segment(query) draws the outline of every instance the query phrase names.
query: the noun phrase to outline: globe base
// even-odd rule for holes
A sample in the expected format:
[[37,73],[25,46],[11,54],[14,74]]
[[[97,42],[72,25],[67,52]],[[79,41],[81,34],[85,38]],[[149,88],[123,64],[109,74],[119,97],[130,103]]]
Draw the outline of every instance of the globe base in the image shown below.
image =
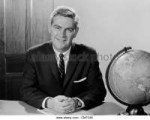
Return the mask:
[[143,106],[128,106],[125,112],[119,113],[119,115],[148,115],[144,110],[142,107]]

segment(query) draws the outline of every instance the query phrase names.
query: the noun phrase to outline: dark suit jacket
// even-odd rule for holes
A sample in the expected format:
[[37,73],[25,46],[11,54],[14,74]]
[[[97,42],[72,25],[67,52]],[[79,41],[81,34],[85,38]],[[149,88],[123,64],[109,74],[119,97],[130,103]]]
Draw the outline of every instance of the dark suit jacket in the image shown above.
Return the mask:
[[[95,51],[91,48],[84,46],[85,45],[72,44],[68,65],[63,86],[60,85],[57,64],[54,51],[53,50],[51,42],[47,43],[45,43],[36,47],[29,49],[26,55],[26,63],[24,73],[24,80],[23,85],[21,90],[22,100],[35,107],[40,108],[41,108],[44,98],[50,96],[50,97],[54,97],[58,95],[64,95],[70,97],[77,97],[81,99],[85,104],[86,108],[92,107],[101,103],[104,99],[106,94],[106,90],[103,82],[102,75],[99,68],[99,64],[97,59],[97,55]],[[84,79],[82,81],[82,78],[86,78]]]

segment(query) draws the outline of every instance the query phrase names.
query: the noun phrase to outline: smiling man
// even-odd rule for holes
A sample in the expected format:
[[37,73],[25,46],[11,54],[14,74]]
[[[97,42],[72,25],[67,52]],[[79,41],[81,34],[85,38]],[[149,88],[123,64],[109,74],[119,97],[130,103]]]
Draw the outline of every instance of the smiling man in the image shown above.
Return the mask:
[[68,50],[71,46],[73,38],[75,37],[78,31],[78,27],[76,27],[76,23],[74,22],[72,18],[61,16],[59,15],[54,17],[52,22],[51,25],[52,25],[50,29],[52,43],[55,50],[56,49],[58,51],[63,53],[64,52]]
[[54,10],[51,15],[49,23],[49,31],[51,35],[51,39],[50,42],[44,43],[35,47],[30,48],[27,52],[26,57],[26,63],[24,71],[24,80],[23,85],[21,90],[22,100],[33,106],[41,109],[46,108],[52,109],[60,113],[71,113],[77,110],[82,109],[88,109],[97,105],[100,105],[104,99],[106,95],[106,90],[104,85],[101,72],[99,68],[99,63],[97,59],[97,55],[95,50],[82,44],[76,44],[72,42],[76,36],[78,32],[78,23],[79,19],[77,15],[73,9],[68,7],[59,7]]

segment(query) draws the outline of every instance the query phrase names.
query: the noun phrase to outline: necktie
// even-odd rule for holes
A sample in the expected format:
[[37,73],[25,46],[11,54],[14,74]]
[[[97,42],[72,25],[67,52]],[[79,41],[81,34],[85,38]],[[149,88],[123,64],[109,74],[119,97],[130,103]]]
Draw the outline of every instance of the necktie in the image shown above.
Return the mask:
[[64,56],[63,54],[59,54],[60,59],[59,64],[59,68],[60,82],[63,87],[63,85],[65,74],[65,69],[64,58],[63,60]]

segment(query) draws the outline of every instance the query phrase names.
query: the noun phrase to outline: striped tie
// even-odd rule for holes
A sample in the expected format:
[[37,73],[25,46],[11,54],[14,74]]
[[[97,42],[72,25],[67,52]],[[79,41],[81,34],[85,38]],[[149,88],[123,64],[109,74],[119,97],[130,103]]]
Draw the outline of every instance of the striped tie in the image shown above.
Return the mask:
[[65,56],[63,54],[59,54],[60,59],[59,64],[59,68],[60,82],[63,87],[63,85],[65,74],[65,66],[63,58]]

